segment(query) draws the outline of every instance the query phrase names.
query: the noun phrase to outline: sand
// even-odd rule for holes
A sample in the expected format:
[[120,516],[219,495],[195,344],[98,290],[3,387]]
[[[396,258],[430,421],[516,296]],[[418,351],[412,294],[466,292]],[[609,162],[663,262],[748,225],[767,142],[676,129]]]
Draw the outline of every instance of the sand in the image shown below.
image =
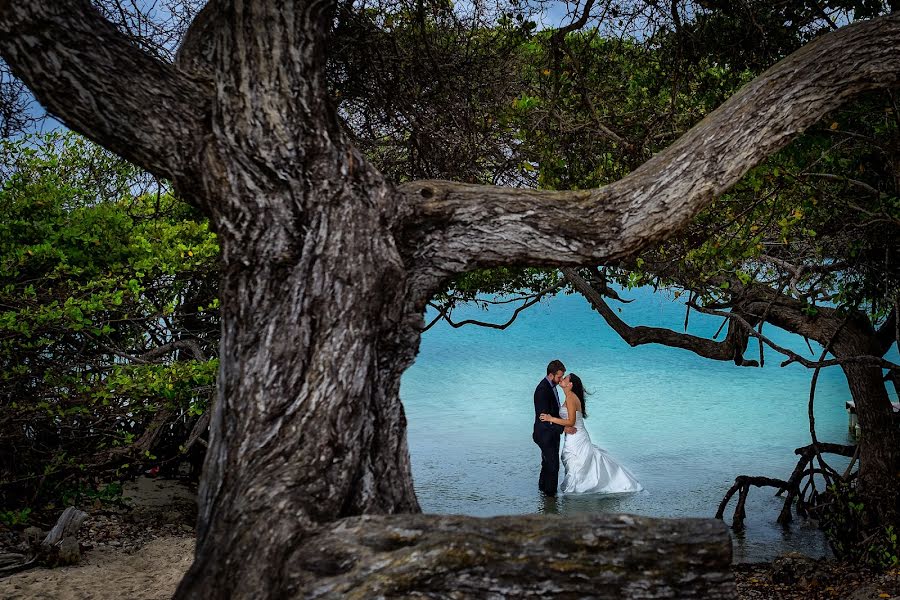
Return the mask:
[[86,552],[81,563],[76,566],[52,569],[38,568],[13,575],[0,581],[0,598],[12,600],[38,599],[57,600],[79,600],[83,599],[112,600],[126,599],[161,600],[171,598],[180,580],[190,565],[193,557],[194,539],[189,537],[162,537],[149,542],[133,554],[125,554],[119,549],[109,547]]

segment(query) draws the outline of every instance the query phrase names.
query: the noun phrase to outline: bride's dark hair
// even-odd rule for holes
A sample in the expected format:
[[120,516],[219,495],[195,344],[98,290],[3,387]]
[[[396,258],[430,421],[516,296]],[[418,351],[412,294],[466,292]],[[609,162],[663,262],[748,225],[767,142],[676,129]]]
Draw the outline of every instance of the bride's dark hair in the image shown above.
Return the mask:
[[578,396],[581,401],[581,410],[583,418],[587,418],[585,397],[586,393],[581,379],[575,373],[570,373],[569,377],[572,384],[572,391]]

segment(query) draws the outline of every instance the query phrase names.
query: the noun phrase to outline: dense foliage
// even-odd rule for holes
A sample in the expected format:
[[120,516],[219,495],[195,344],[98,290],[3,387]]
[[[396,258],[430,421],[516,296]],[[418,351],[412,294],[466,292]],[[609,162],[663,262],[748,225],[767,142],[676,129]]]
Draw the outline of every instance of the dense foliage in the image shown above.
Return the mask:
[[76,135],[29,136],[0,146],[5,168],[0,195],[0,485],[0,500],[7,508],[18,503],[35,504],[78,493],[96,494],[91,479],[107,470],[133,470],[177,456],[193,421],[206,407],[214,386],[217,344],[216,241],[205,220],[130,165]]

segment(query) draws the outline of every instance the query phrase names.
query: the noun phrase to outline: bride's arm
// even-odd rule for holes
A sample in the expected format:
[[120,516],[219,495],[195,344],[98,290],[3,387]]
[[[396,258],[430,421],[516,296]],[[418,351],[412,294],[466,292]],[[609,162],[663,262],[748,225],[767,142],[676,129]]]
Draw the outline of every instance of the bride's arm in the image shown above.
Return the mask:
[[576,418],[574,407],[570,396],[567,395],[565,405],[566,403],[567,413],[569,416],[567,419],[557,418],[545,413],[540,415],[540,420],[542,421],[549,422],[566,427],[574,425]]

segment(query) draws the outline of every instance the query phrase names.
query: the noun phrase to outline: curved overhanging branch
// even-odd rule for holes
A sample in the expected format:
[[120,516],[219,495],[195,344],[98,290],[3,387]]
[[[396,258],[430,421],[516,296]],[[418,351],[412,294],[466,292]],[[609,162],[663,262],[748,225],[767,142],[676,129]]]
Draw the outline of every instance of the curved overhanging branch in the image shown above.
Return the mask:
[[0,53],[43,105],[68,126],[159,177],[173,179],[182,174],[209,106],[210,95],[202,82],[171,65],[161,62],[135,46],[85,0],[0,0]]
[[442,277],[474,268],[513,264],[573,266],[606,262],[632,254],[676,231],[748,171],[826,114],[862,92],[900,84],[900,13],[842,28],[805,46],[759,76],[669,147],[626,177],[600,189],[581,191],[541,191],[455,183],[446,181],[416,181],[398,187],[410,213],[405,225],[412,242],[407,251],[413,259],[428,264],[428,283],[435,286]]
[[749,336],[748,330],[753,329],[746,321],[729,320],[726,338],[720,342],[710,339],[677,332],[667,328],[640,326],[632,327],[619,318],[604,300],[602,294],[590,283],[571,268],[563,268],[562,271],[566,279],[576,291],[582,294],[613,330],[632,347],[647,344],[658,344],[685,349],[705,358],[724,361],[732,360],[739,366],[759,366],[757,361],[744,359],[743,354],[746,349]]

